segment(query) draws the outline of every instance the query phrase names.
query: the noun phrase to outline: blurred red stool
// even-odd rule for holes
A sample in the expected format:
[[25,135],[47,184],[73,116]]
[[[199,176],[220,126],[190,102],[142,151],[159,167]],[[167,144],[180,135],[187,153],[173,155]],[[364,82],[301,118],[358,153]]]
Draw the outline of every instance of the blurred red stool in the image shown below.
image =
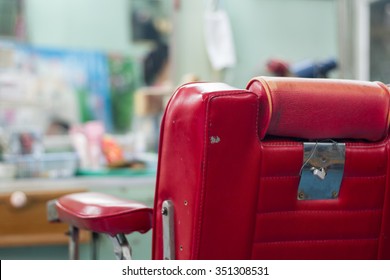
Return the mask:
[[[69,251],[71,259],[78,259],[78,237],[79,229],[84,229],[92,232],[95,240],[97,233],[104,233],[111,237],[114,244],[115,255],[119,259],[131,259],[131,248],[126,239],[125,234],[130,234],[134,232],[145,233],[151,229],[152,225],[152,216],[153,210],[145,205],[131,200],[124,199],[101,193],[85,192],[66,195],[48,203],[48,219],[52,222],[62,222],[70,225],[70,236]],[[96,253],[96,242],[93,240],[93,248]]]

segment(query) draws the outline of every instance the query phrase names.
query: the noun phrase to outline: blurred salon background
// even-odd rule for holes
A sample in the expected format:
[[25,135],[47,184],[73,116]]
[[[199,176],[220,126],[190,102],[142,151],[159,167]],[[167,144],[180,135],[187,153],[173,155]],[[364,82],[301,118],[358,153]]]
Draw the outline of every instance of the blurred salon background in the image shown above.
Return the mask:
[[[48,200],[73,191],[99,191],[139,200],[151,205],[153,201],[160,121],[168,99],[180,84],[196,81],[220,81],[242,89],[252,77],[260,75],[335,78],[390,82],[390,0],[127,0],[0,0],[0,259],[67,259],[66,229],[61,225],[51,225],[46,222],[45,205]],[[137,258],[150,259],[150,234],[145,236],[135,234],[130,237]],[[101,258],[106,259],[114,258],[109,242],[101,236],[100,244]],[[89,258],[90,233],[82,233],[81,258]]]

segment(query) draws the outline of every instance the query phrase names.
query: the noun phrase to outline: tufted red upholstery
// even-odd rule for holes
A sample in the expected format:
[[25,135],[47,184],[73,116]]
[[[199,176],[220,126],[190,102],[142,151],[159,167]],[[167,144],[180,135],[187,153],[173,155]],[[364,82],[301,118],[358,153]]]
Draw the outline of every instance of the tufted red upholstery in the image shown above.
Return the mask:
[[253,243],[252,258],[272,259],[364,259],[389,258],[389,247],[386,253],[379,250],[384,246],[383,231],[387,223],[383,219],[385,198],[388,194],[386,175],[388,171],[387,162],[388,155],[387,143],[382,142],[377,144],[359,143],[347,143],[346,154],[346,164],[339,198],[335,200],[298,201],[296,197],[299,180],[299,170],[302,164],[302,144],[296,142],[276,141],[265,141],[262,146],[262,156],[261,175],[259,186],[255,233]]
[[[163,200],[172,200],[175,210],[176,258],[181,259],[390,259],[390,229],[389,150],[388,131],[389,91],[383,84],[333,80],[313,80],[278,78],[260,78],[249,83],[248,90],[236,89],[223,84],[194,83],[183,86],[177,90],[167,107],[161,130],[159,163],[156,193],[153,239],[153,259],[162,259],[162,221],[160,211]],[[314,140],[328,138],[346,143],[346,163],[339,197],[334,200],[296,200],[300,169],[303,163],[303,146],[301,138]]]

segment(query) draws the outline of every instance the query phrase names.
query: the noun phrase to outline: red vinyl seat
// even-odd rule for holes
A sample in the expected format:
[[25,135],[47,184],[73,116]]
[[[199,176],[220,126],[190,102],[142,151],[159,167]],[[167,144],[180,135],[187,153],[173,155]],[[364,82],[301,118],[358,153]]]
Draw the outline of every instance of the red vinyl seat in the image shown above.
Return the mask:
[[[237,89],[221,83],[195,83],[183,85],[175,92],[167,106],[162,122],[153,221],[152,259],[390,259],[390,189],[388,180],[389,170],[389,90],[383,83],[341,80],[257,77],[250,81],[246,89]],[[56,206],[60,211],[64,221],[83,227],[87,218],[78,214],[91,204],[101,210],[101,215],[93,216],[94,221],[105,220],[105,209],[86,199],[80,199],[78,194],[70,199],[60,199]],[[130,221],[139,210],[129,210],[125,201],[110,199],[115,204],[122,205],[115,214],[119,216],[123,209],[126,213],[121,222]],[[118,231],[114,229],[103,228],[109,235]],[[90,230],[103,229],[89,223]],[[144,223],[134,218],[136,226]],[[148,210],[140,210],[147,216]],[[117,222],[114,227],[122,227]]]
[[152,225],[152,218],[153,210],[149,207],[141,203],[101,193],[87,192],[66,195],[47,203],[47,217],[49,222],[61,222],[69,225],[69,259],[79,259],[79,230],[82,229],[92,232],[92,237],[91,250],[93,259],[97,259],[97,242],[99,234],[107,234],[113,242],[115,255],[119,259],[131,259],[132,252],[131,247],[127,240],[125,235],[135,232],[145,233],[151,229]]
[[107,234],[114,236],[121,233],[126,234],[130,234],[136,232],[144,233],[150,230],[152,226],[152,209],[143,204],[133,201],[101,193],[85,192],[66,195],[56,200],[56,207],[58,215],[58,219],[66,223],[71,224],[81,229],[85,229],[94,232]]

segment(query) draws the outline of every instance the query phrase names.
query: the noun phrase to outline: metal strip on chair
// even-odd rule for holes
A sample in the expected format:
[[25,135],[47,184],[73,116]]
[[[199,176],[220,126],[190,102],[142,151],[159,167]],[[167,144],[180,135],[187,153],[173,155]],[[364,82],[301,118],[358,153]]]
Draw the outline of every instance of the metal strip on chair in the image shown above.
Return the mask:
[[321,143],[317,142],[313,143],[304,143],[304,156],[303,165],[301,169],[301,175],[298,189],[297,200],[337,199],[338,198],[343,177],[345,161],[345,144],[332,141],[331,143]]
[[172,201],[167,200],[163,202],[162,207],[161,214],[162,214],[163,236],[163,252],[164,260],[174,260],[175,258],[175,251],[174,224],[174,209]]

